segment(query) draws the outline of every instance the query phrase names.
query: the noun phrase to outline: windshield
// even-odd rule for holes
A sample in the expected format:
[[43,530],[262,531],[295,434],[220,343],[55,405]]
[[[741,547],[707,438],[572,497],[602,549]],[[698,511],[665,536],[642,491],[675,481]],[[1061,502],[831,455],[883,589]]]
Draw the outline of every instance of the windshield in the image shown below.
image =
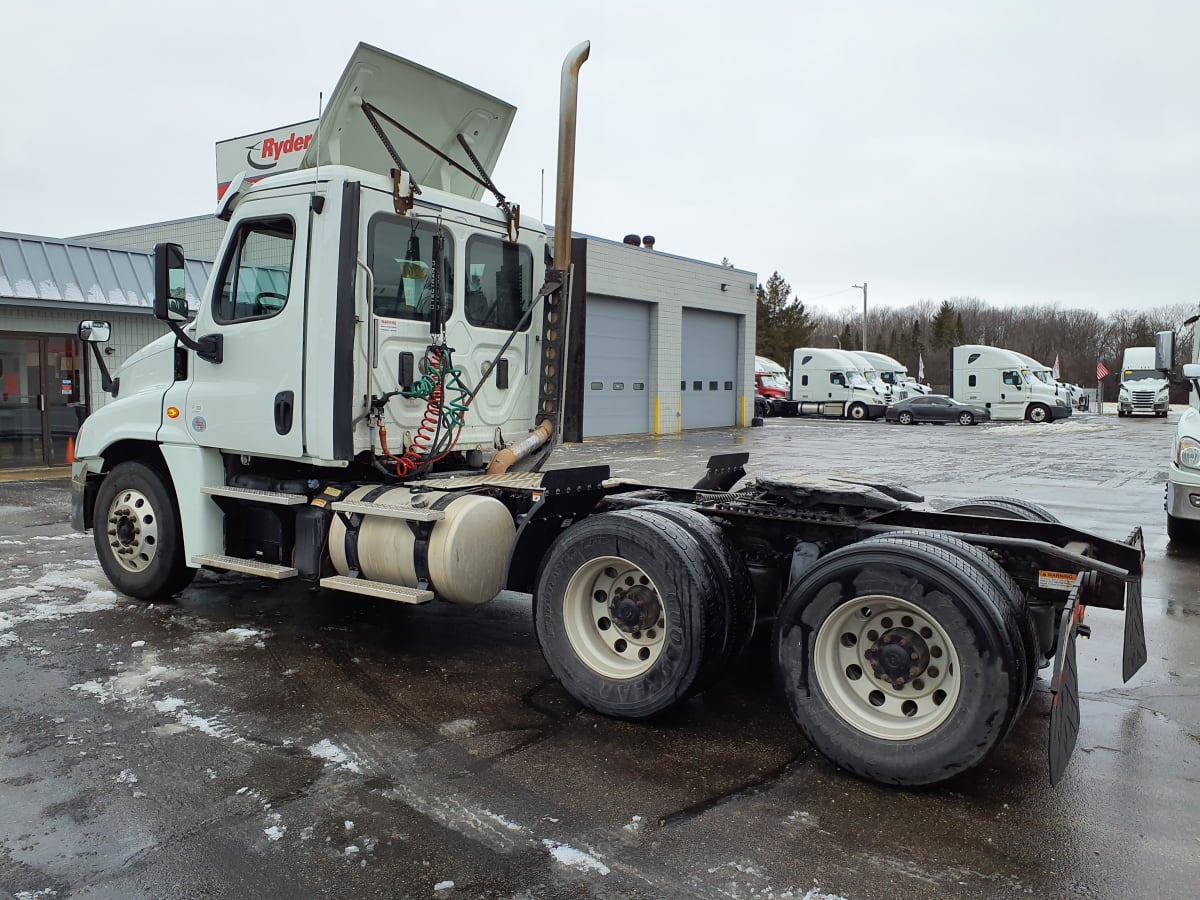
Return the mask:
[[1037,371],[1032,373],[1033,377],[1044,384],[1051,385],[1055,382],[1053,382],[1052,374],[1048,371]]
[[1122,381],[1131,381],[1145,379],[1163,380],[1164,376],[1156,370],[1148,369],[1126,369],[1123,373]]
[[760,374],[758,377],[763,387],[774,388],[782,390],[787,390],[789,386],[787,378],[781,373],[773,373],[769,374]]
[[851,385],[863,387],[868,387],[870,386],[866,378],[858,371],[851,370],[846,373],[847,381]]

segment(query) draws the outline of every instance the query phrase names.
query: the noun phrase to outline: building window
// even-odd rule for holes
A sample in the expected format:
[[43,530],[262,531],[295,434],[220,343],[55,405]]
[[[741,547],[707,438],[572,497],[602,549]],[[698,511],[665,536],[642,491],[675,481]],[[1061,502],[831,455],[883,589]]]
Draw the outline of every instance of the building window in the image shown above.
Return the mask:
[[733,391],[733,381],[726,381],[724,384],[724,389],[727,391]]
[[611,388],[615,391],[620,391],[624,390],[625,386],[623,382],[614,382]]
[[603,389],[603,382],[590,382],[590,389],[594,391],[598,391]]
[[645,389],[644,383],[633,383],[633,391],[641,391]]
[[703,382],[698,380],[693,382],[693,391],[703,391]]

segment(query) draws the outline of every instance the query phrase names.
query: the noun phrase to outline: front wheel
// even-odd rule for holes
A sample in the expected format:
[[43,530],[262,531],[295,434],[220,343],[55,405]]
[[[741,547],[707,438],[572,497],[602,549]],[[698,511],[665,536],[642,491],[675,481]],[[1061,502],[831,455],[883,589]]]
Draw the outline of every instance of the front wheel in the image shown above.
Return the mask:
[[1167,518],[1167,531],[1170,542],[1181,545],[1187,545],[1200,546],[1200,523],[1173,516],[1168,513]]
[[851,419],[859,421],[866,419],[869,413],[867,407],[861,403],[854,403],[849,407],[847,415]]
[[164,600],[182,591],[192,580],[196,571],[186,565],[180,524],[173,489],[165,475],[144,463],[130,461],[119,464],[103,479],[97,492],[93,530],[98,559],[105,574],[117,590],[130,596],[146,600]]
[[1027,413],[1027,418],[1030,422],[1039,424],[1047,421],[1050,417],[1049,410],[1045,405],[1039,404],[1034,404],[1029,409]]
[[957,420],[960,425],[969,426],[975,424],[975,417],[970,411],[965,411],[960,413]]
[[898,422],[903,425],[910,425],[914,423],[914,418],[911,412],[903,411],[897,417]]

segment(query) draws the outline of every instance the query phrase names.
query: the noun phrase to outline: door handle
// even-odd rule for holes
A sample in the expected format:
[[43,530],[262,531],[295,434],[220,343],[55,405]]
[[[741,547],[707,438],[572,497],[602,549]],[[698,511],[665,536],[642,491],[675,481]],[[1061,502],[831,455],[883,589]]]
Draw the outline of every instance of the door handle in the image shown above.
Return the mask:
[[45,399],[45,394],[38,394],[38,410],[41,412],[45,412],[46,408]]
[[278,434],[285,435],[290,432],[293,421],[294,391],[283,391],[276,395],[274,403],[274,413],[275,427]]

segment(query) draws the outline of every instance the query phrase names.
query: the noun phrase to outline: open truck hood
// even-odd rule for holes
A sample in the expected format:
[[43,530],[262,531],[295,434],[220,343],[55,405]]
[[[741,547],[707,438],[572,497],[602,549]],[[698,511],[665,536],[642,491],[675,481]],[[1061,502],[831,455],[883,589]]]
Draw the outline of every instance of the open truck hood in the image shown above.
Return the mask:
[[[361,108],[363,99],[475,173],[475,167],[456,139],[461,132],[489,174],[493,172],[516,111],[515,107],[481,91],[375,47],[361,42],[353,53],[321,117],[317,132],[300,164],[300,169],[323,165],[345,165],[387,175],[396,165]],[[380,124],[418,185],[436,188],[476,200],[481,199],[484,188],[381,118]]]

